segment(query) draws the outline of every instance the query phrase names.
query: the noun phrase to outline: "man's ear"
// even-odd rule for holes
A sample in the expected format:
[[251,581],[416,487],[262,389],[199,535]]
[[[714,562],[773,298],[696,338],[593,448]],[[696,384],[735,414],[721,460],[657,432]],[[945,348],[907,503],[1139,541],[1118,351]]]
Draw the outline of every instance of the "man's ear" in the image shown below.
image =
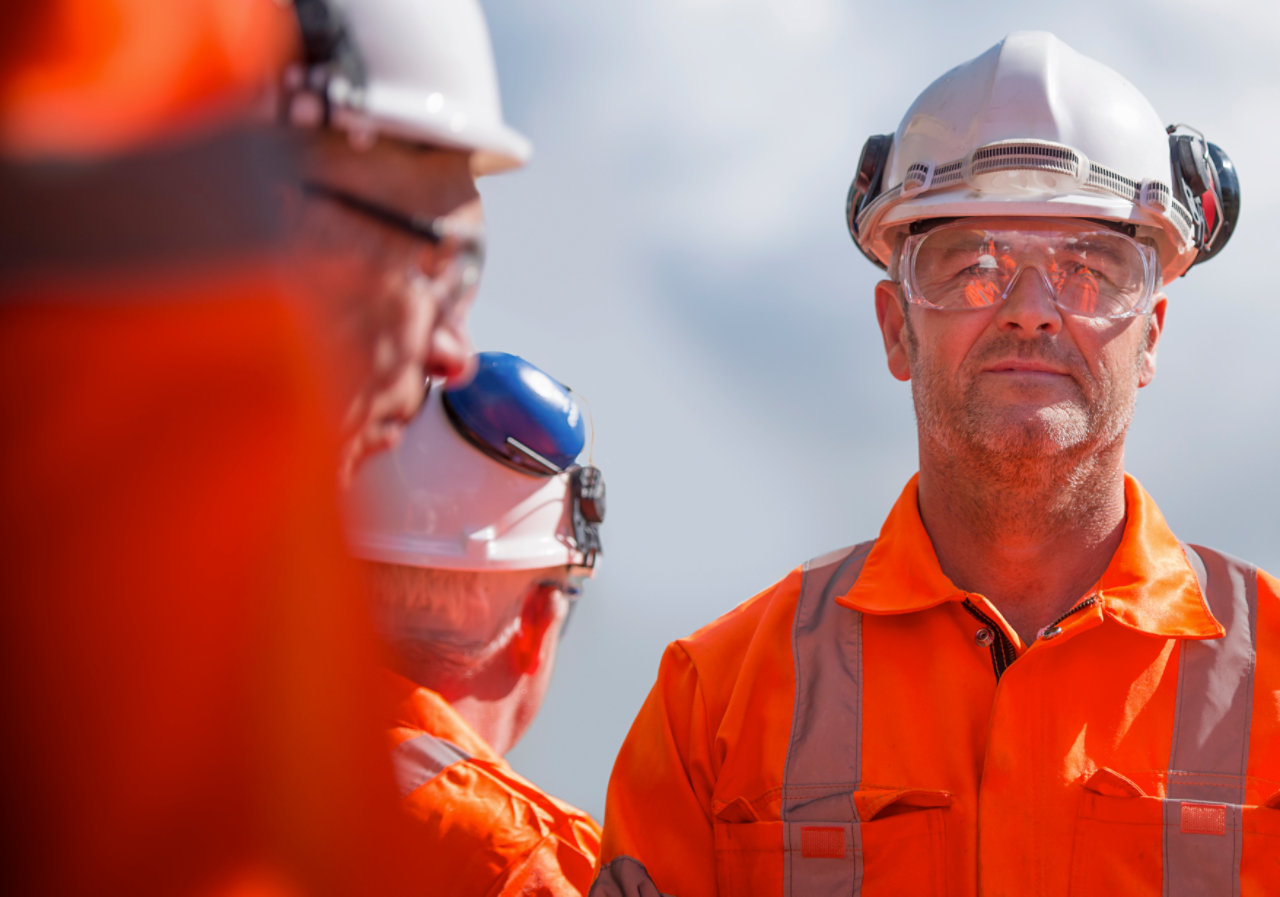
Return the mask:
[[905,312],[898,294],[897,284],[883,279],[875,287],[875,303],[877,318],[882,334],[889,369],[892,376],[902,381],[910,381],[910,354],[908,350]]
[[533,676],[540,667],[545,639],[557,621],[553,590],[538,584],[531,588],[525,596],[517,631],[511,643],[510,656],[515,673]]
[[1156,366],[1156,348],[1163,329],[1164,318],[1167,306],[1167,298],[1162,294],[1157,294],[1148,322],[1145,345],[1143,347],[1139,372],[1139,387],[1144,387],[1150,383],[1154,377]]

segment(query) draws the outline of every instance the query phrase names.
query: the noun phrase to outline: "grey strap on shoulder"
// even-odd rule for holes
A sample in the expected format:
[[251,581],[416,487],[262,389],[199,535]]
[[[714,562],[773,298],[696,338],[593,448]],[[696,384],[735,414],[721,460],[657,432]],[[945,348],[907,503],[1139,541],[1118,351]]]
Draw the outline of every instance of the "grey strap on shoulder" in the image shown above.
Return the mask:
[[784,775],[782,817],[784,824],[784,893],[791,896],[824,893],[860,894],[862,874],[861,834],[852,795],[861,780],[862,704],[862,613],[837,604],[833,598],[850,590],[874,542],[866,542],[806,562],[792,630],[795,677],[794,716]]
[[449,741],[429,734],[424,734],[405,741],[395,747],[391,753],[393,772],[399,796],[404,798],[433,779],[454,763],[470,760],[470,755]]
[[1176,704],[1167,782],[1164,827],[1164,896],[1177,897],[1208,894],[1239,895],[1245,773],[1247,768],[1256,648],[1257,569],[1249,564],[1202,547],[1183,545],[1212,613],[1227,632],[1221,639],[1183,640],[1180,645]]

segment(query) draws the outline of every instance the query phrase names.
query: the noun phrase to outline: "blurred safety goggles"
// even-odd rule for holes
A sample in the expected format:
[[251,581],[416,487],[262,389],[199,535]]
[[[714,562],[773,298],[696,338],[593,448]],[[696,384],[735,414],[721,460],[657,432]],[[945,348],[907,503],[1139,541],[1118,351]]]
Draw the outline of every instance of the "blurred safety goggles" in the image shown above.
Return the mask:
[[463,295],[478,284],[484,261],[484,240],[480,234],[444,217],[431,217],[406,214],[345,190],[313,180],[305,180],[300,184],[304,192],[328,200],[346,209],[435,246],[453,248],[458,254],[458,278],[456,292]]
[[901,284],[907,301],[932,309],[961,310],[989,307],[1006,300],[1021,273],[1030,268],[1039,275],[1056,303],[1065,313],[1116,320],[1147,313],[1151,307],[1160,270],[1155,249],[1126,234],[1103,227],[1096,229],[991,229],[960,219],[906,237],[891,275]]

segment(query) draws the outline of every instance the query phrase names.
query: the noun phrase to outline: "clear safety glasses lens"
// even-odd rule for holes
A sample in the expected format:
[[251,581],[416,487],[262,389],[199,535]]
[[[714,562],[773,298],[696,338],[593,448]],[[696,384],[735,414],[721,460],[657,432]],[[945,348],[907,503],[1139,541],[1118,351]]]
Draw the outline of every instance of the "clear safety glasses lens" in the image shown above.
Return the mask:
[[1038,272],[1059,307],[1069,313],[1090,317],[1125,318],[1148,312],[1155,291],[1158,262],[1154,249],[1120,232],[1109,230],[992,230],[957,221],[906,238],[898,262],[897,275],[909,302],[937,309],[960,310],[988,307],[1006,299],[1019,274],[1029,267]]

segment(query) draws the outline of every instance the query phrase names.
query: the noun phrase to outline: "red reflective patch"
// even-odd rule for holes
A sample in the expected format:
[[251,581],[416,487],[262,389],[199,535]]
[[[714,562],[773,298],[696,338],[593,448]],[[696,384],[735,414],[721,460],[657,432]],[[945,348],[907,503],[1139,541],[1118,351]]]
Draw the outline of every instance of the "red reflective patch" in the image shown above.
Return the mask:
[[1186,833],[1224,835],[1226,830],[1226,806],[1188,803],[1184,802],[1181,806],[1180,831]]
[[845,833],[843,828],[837,827],[801,826],[801,842],[802,856],[806,858],[831,858],[840,859],[845,857]]

